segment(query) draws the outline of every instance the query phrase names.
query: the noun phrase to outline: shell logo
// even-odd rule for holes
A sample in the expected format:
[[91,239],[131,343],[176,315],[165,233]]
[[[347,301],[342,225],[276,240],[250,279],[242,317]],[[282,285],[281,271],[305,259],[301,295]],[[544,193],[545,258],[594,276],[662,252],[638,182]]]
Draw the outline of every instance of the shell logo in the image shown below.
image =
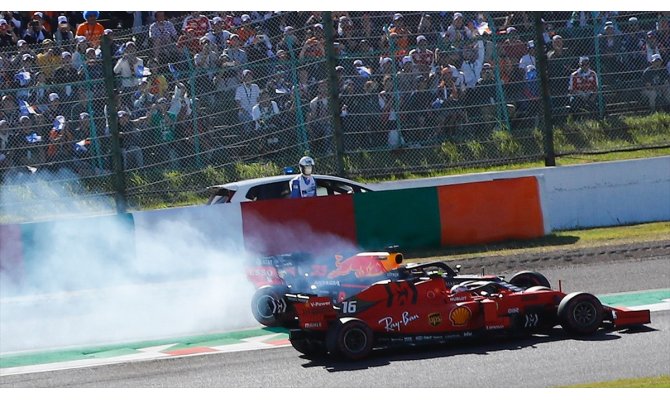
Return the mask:
[[466,324],[470,319],[472,314],[470,309],[464,306],[460,306],[455,308],[451,311],[449,315],[449,319],[454,326],[461,326]]

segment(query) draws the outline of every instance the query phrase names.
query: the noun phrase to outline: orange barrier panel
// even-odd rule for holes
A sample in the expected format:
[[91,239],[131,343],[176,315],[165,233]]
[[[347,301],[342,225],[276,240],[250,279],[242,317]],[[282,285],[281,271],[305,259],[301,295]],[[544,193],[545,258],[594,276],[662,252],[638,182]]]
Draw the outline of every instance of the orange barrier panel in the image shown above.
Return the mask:
[[543,219],[539,191],[539,185],[535,177],[524,177],[472,183],[441,186],[437,188],[441,223],[441,244],[444,246],[480,244],[512,239],[526,239],[544,236]]

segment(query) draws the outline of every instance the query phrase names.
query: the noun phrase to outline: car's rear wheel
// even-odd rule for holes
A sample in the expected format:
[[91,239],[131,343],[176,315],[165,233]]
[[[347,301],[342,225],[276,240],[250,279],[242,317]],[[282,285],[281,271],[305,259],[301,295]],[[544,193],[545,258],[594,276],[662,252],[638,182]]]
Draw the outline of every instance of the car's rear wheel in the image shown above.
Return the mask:
[[603,320],[603,308],[601,302],[592,294],[580,292],[570,294],[563,298],[558,307],[557,313],[559,321],[564,330],[570,333],[580,335],[586,335],[591,334],[598,330]]
[[521,271],[512,276],[512,277],[509,281],[511,284],[520,288],[525,289],[535,286],[542,286],[550,288],[551,287],[550,283],[546,277],[539,272],[531,271]]
[[358,360],[367,357],[373,348],[373,333],[369,326],[360,319],[352,318],[342,318],[331,325],[328,331],[326,342],[327,349],[330,354],[337,357],[342,357],[351,360]]
[[260,323],[268,327],[283,326],[287,324],[294,317],[292,307],[286,300],[284,296],[287,292],[286,287],[276,286],[263,286],[257,290],[252,298],[251,307],[254,318]]

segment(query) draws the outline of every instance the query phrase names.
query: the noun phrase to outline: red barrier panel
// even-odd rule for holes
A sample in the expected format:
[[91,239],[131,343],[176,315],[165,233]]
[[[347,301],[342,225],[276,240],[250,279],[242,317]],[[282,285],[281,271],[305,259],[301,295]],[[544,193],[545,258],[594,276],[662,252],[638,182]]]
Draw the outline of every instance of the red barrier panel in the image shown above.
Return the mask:
[[243,235],[246,249],[255,252],[265,254],[276,254],[288,252],[308,252],[327,251],[330,247],[335,251],[339,251],[346,246],[350,247],[356,245],[356,228],[354,218],[353,195],[338,195],[334,196],[299,199],[292,199],[272,200],[242,203],[242,217]]
[[512,239],[529,239],[544,236],[544,229],[538,182],[535,177],[518,178],[442,186],[438,188],[438,194],[442,232],[441,242],[443,246],[481,244]]

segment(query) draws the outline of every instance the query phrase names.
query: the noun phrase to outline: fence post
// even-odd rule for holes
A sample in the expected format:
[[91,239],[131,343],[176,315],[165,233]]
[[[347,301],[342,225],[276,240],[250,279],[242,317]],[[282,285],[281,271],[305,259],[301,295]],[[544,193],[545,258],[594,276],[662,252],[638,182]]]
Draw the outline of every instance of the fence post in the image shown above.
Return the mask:
[[603,86],[602,80],[603,77],[601,60],[599,44],[599,32],[601,28],[597,20],[594,17],[594,44],[595,50],[597,82],[597,90],[599,113],[599,118],[603,119],[604,111]]
[[540,12],[533,12],[535,29],[535,48],[537,64],[537,68],[539,72],[543,117],[543,136],[545,159],[545,166],[555,166],[555,156],[553,140],[553,135],[552,112],[550,98],[549,84],[547,68],[548,66],[547,57],[544,49],[543,26]]
[[302,102],[300,92],[299,81],[297,75],[297,65],[293,45],[293,38],[290,37],[287,43],[289,48],[289,52],[291,61],[291,73],[294,96],[294,104],[296,115],[297,132],[298,140],[304,153],[308,150],[306,129],[305,127],[304,116],[302,110]]
[[198,169],[202,168],[199,140],[199,132],[197,120],[197,113],[196,92],[195,77],[196,71],[193,59],[188,49],[189,48],[184,48],[184,54],[188,61],[189,71],[189,83],[191,95],[189,97],[191,101],[191,109],[192,113],[191,116],[193,128],[194,149],[196,157],[196,164]]
[[504,128],[506,131],[511,133],[511,128],[505,95],[502,85],[502,81],[500,73],[500,60],[497,53],[497,31],[495,27],[495,21],[488,12],[487,15],[487,19],[491,28],[493,45],[492,48],[492,59],[496,61],[494,70],[496,81],[496,91],[499,103],[497,110],[499,128]]
[[115,85],[113,72],[111,43],[111,39],[108,35],[103,35],[102,40],[102,47],[103,67],[106,93],[107,97],[107,115],[111,140],[111,151],[113,167],[113,181],[115,192],[115,198],[117,213],[121,214],[127,212],[125,177],[123,162],[120,145],[118,126],[117,104],[115,93]]
[[384,32],[389,43],[389,46],[392,70],[392,78],[394,89],[394,112],[396,116],[396,128],[398,132],[399,138],[399,145],[402,145],[402,137],[400,109],[399,110],[400,102],[400,96],[399,92],[400,90],[397,79],[396,54],[395,42],[391,39],[388,26],[384,26]]
[[343,157],[344,151],[342,126],[340,117],[341,107],[339,93],[339,87],[336,72],[337,58],[333,43],[334,39],[332,23],[332,14],[328,11],[322,12],[322,19],[324,28],[326,63],[329,87],[329,103],[331,106],[331,114],[333,129],[333,136],[335,147],[335,162],[337,174],[341,176],[345,175]]

